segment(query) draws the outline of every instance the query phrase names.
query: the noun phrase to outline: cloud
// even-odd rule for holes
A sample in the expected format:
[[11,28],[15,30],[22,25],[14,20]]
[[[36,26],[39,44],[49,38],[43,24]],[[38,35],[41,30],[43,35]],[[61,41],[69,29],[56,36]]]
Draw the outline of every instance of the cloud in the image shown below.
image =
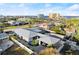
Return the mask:
[[[6,15],[27,15],[26,11],[22,10],[6,10],[1,14]],[[7,12],[6,13],[6,11],[7,11]]]
[[66,10],[73,11],[79,10],[79,4],[75,4],[73,5],[66,9]]
[[2,9],[1,7],[0,12],[0,14],[3,15],[28,15],[30,13],[26,12],[30,10],[27,8],[21,8],[17,9],[17,8],[12,9],[14,8],[8,9]]
[[49,13],[61,13],[59,12],[63,10],[63,7],[59,6],[52,6],[54,7],[50,6],[52,7],[47,7],[39,9],[37,13],[46,14],[44,15],[49,15]]
[[[4,8],[4,9],[0,9],[0,14],[2,13],[2,14],[4,14],[4,15],[37,15],[37,14],[44,14],[44,15],[49,15],[49,13],[60,13],[61,15],[64,15],[64,16],[78,16],[79,15],[79,11],[75,11],[75,10],[79,10],[79,4],[74,4],[71,6],[70,7],[68,6],[68,7],[60,6],[60,5],[59,6],[52,6],[52,4],[49,4],[49,3],[48,4],[47,3],[45,5],[43,5],[43,7],[40,7],[40,8],[31,8],[31,7],[34,7],[32,6],[33,4],[23,4],[23,3],[21,3],[16,6],[16,5],[13,5],[14,7],[12,7],[10,4],[11,7],[13,8],[8,8],[6,9]],[[35,6],[35,5],[34,6]]]

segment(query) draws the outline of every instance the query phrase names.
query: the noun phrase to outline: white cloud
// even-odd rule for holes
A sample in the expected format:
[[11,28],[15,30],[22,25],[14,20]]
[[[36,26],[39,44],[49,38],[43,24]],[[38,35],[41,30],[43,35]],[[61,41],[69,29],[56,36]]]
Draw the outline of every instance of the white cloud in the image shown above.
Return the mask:
[[79,10],[79,4],[75,4],[66,9],[67,10],[73,11],[78,10]]
[[46,14],[44,15],[49,15],[49,13],[61,13],[59,12],[63,10],[63,7],[59,6],[54,6],[56,7],[47,7],[39,9],[37,13]]
[[[8,15],[35,15],[40,14],[49,15],[49,13],[60,13],[61,15],[68,16],[79,16],[78,12],[79,13],[78,11],[73,11],[75,10],[79,10],[79,4],[75,4],[71,6],[68,8],[69,7],[66,8],[62,6],[53,6],[52,8],[51,4],[48,4],[46,3],[44,8],[37,9],[33,9],[29,8],[29,5],[26,5],[22,3],[20,4],[19,4],[16,9],[4,9],[0,9],[0,14],[3,13],[1,14]],[[19,6],[19,9],[17,9],[18,8]],[[22,9],[22,7],[23,7],[23,8]],[[2,11],[3,11],[3,12],[2,13]]]
[[23,9],[23,8],[19,9],[0,9],[0,14],[5,15],[28,15],[28,11],[27,13],[28,9],[26,8]]

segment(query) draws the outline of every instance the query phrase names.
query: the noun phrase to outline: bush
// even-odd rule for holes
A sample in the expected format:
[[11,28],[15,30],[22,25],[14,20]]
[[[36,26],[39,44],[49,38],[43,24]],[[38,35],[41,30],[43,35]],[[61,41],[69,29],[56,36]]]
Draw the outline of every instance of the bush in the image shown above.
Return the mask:
[[59,26],[54,26],[56,27],[51,28],[51,30],[56,32],[58,34],[65,35],[65,31],[61,30]]
[[39,44],[38,40],[32,40],[31,44],[34,46],[37,46]]
[[46,46],[49,48],[51,48],[51,47],[55,48],[56,47],[52,44]]
[[79,35],[77,34],[73,36],[73,40],[77,42],[79,42]]

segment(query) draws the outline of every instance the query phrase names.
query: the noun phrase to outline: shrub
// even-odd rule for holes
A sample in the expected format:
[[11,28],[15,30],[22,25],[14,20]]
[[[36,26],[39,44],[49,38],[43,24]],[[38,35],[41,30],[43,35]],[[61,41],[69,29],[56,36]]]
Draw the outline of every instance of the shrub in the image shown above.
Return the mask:
[[37,41],[39,40],[35,40],[33,39],[31,43],[33,46],[37,46],[39,42]]

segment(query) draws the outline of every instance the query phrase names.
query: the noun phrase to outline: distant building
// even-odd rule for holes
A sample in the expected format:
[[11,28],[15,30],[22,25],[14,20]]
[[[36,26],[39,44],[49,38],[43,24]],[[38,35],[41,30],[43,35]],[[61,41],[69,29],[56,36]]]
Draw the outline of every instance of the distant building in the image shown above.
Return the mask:
[[13,42],[9,40],[9,36],[5,33],[0,33],[0,54],[4,51],[9,48],[13,45]]
[[0,18],[4,18],[4,16],[2,15],[0,15]]
[[49,19],[55,20],[59,20],[61,16],[59,15],[61,14],[55,13],[50,13],[49,15]]
[[44,18],[45,17],[44,14],[38,14],[38,16],[36,17],[40,18]]

